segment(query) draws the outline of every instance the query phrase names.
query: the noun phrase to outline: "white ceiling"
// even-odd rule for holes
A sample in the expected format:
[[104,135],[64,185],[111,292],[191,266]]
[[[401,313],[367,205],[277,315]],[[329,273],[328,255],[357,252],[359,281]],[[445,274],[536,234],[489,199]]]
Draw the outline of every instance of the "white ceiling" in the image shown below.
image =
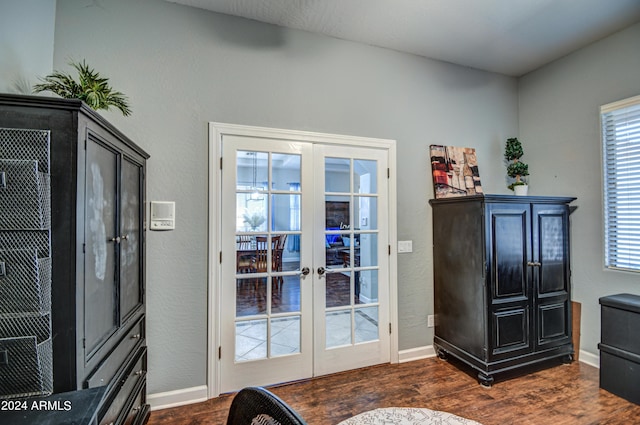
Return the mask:
[[278,25],[405,52],[484,70],[515,76],[522,75],[588,44],[634,23],[640,21],[640,0],[166,0],[172,2]]

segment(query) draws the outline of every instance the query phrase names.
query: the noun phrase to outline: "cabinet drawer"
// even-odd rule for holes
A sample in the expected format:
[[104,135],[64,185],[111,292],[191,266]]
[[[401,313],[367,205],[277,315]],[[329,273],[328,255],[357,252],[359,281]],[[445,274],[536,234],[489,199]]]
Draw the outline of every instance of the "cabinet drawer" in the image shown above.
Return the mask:
[[90,388],[106,385],[110,383],[118,371],[121,369],[127,358],[144,340],[145,336],[144,315],[128,330],[111,353],[106,358],[89,377],[85,383],[85,387]]
[[[147,366],[146,347],[142,347],[137,354],[137,360],[133,361],[126,369],[125,373],[119,381],[114,389],[115,394],[110,399],[110,403],[105,414],[100,421],[100,425],[122,424],[131,412],[136,406],[137,401],[141,407],[143,400],[141,390],[145,383]],[[133,405],[127,413],[122,412],[133,399]],[[138,388],[138,395],[134,392]]]
[[143,385],[139,386],[137,390],[137,394],[131,407],[126,414],[122,416],[123,420],[122,425],[136,425],[145,423],[145,417],[149,415],[149,407],[146,403],[146,382],[143,382]]

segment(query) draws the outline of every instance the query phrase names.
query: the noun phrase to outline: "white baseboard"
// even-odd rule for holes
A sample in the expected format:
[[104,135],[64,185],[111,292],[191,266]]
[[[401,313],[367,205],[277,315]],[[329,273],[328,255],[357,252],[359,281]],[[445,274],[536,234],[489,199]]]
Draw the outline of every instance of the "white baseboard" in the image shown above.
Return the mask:
[[436,353],[434,347],[431,345],[404,350],[400,350],[398,354],[399,356],[399,363],[402,363],[426,358],[435,357]]
[[[434,346],[430,345],[399,351],[399,363],[402,363],[436,356]],[[598,368],[600,362],[598,354],[594,354],[580,349],[579,356],[579,361],[588,365]]]
[[208,389],[206,385],[194,387],[154,394],[147,395],[147,402],[150,404],[151,410],[158,410],[185,405],[200,402],[207,401]]
[[579,362],[581,362],[594,367],[599,368],[600,364],[599,354],[594,354],[586,351],[580,350],[579,353]]

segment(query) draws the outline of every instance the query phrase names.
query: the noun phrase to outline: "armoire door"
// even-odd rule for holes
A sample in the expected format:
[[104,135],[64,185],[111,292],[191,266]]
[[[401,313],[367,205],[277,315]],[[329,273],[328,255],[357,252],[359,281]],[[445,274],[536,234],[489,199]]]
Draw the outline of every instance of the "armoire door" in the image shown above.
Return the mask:
[[121,170],[120,223],[120,274],[120,315],[123,322],[143,305],[143,262],[141,246],[143,242],[144,230],[141,225],[144,214],[143,194],[144,182],[144,176],[142,170],[142,165],[126,155],[122,157]]
[[492,361],[532,352],[534,335],[532,317],[533,308],[532,277],[528,270],[528,263],[531,256],[531,242],[530,237],[531,219],[530,204],[503,204],[497,203],[487,205],[486,225],[488,230],[487,253],[490,266],[491,287],[488,295],[490,332],[489,356]]
[[84,335],[85,361],[91,357],[118,327],[117,304],[117,277],[116,259],[118,230],[117,223],[117,194],[119,153],[93,136],[88,136],[86,146],[84,260]]
[[533,256],[530,269],[533,276],[534,287],[536,292],[536,345],[537,349],[551,348],[569,343],[571,339],[571,325],[570,290],[569,243],[568,208],[564,205],[532,204],[532,236]]

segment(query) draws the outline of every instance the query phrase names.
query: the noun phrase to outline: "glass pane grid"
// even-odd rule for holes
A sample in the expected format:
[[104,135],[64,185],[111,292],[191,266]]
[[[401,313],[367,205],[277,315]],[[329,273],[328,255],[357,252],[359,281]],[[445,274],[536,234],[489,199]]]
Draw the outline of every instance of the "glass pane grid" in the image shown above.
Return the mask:
[[236,334],[235,361],[241,362],[265,359],[300,353],[301,347],[300,341],[301,337],[300,326],[301,319],[300,314],[288,315],[283,314],[279,315],[260,317],[256,316],[249,319],[236,321],[235,336]]
[[[238,285],[244,284],[246,288],[242,291],[237,287],[236,302],[244,304],[244,308],[237,307],[236,332],[236,362],[266,359],[300,353],[301,340],[300,291],[299,265],[300,213],[301,196],[300,183],[300,155],[290,155],[262,152],[238,152],[238,157],[245,155],[244,163],[250,165],[249,170],[243,170],[252,177],[243,179],[251,181],[240,184],[241,166],[239,158],[238,170],[239,182],[236,192],[237,204],[236,252],[242,249],[252,258],[253,263],[250,270],[241,270],[238,259],[236,274]],[[292,249],[286,263],[283,258],[289,237]],[[289,181],[297,181],[294,186]]]

